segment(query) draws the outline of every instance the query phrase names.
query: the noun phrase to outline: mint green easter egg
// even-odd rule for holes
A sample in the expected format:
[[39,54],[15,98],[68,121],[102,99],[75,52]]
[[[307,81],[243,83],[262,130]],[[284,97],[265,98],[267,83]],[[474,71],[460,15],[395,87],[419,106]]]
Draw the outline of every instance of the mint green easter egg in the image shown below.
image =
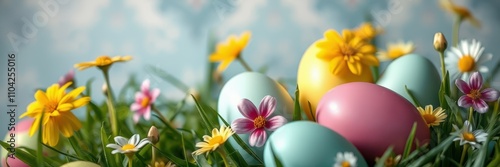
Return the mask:
[[367,163],[356,147],[343,137],[336,132],[314,122],[306,121],[296,121],[285,125],[276,130],[270,137],[265,146],[264,157],[265,166],[270,167],[276,166],[275,158],[281,162],[283,166],[290,167],[319,166],[331,167],[337,162],[336,157],[338,153],[352,153],[355,158],[355,164],[350,164],[360,167],[368,167]]
[[[292,98],[284,88],[277,82],[263,74],[255,72],[244,72],[233,77],[224,85],[220,93],[218,104],[218,111],[222,118],[230,124],[235,120],[239,118],[244,118],[237,108],[242,99],[245,98],[249,100],[258,108],[261,101],[266,95],[272,96],[277,100],[275,112],[267,118],[270,118],[276,115],[280,115],[284,117],[290,122],[294,107]],[[236,143],[234,139],[230,138],[228,141],[239,151],[248,164],[259,164],[259,162],[255,159]],[[262,160],[264,147],[250,147]],[[243,141],[249,145],[249,134],[235,134],[242,138]],[[273,133],[272,131],[267,131],[267,136]],[[219,124],[224,124],[221,120]]]
[[431,61],[424,57],[416,54],[411,54],[400,57],[389,64],[379,80],[377,82],[378,85],[388,88],[402,96],[415,105],[416,105],[405,89],[405,84],[422,106],[428,105],[439,106],[439,100],[438,95],[441,81],[439,73]]

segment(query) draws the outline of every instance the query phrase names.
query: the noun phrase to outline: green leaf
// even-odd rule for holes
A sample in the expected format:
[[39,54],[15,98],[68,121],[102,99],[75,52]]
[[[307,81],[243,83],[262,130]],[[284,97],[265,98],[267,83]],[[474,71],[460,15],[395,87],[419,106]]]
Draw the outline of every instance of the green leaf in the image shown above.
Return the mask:
[[[15,148],[15,157],[27,164],[27,165],[31,166],[35,166],[39,165],[37,163],[36,151],[32,149],[25,147],[19,147]],[[42,162],[42,166],[51,166],[56,165],[54,166],[58,166],[62,165],[60,163],[49,158],[44,158],[44,161]],[[10,149],[10,145],[7,143],[3,141],[0,141],[0,145],[5,149],[8,150]]]
[[103,158],[104,163],[107,166],[111,167],[115,167],[118,166],[114,163],[116,163],[115,157],[111,155],[111,150],[105,146],[108,144],[109,144],[107,135],[106,134],[104,127],[104,123],[103,123],[100,130],[101,134],[101,138],[102,146],[101,144],[104,154],[104,160]]
[[162,79],[170,83],[176,87],[177,88],[186,93],[189,92],[189,86],[188,86],[181,81],[165,71],[157,67],[151,65],[146,67],[146,70],[156,75]]
[[407,140],[403,154],[402,159],[405,159],[410,153],[412,146],[415,136],[417,126],[417,122],[414,122],[413,127],[412,125],[411,133],[410,133],[408,138],[407,139]]
[[[43,152],[43,148],[42,143],[43,143],[42,139],[43,131],[43,121],[40,121],[38,127],[38,133],[39,131],[37,138],[37,156],[36,158],[37,162],[37,166],[43,166],[44,159]],[[43,111],[41,117],[42,118],[44,118],[45,111]]]
[[192,95],[192,97],[194,100],[199,113],[204,123],[204,125],[207,131],[212,131],[212,128],[217,127],[212,123],[211,122],[206,114],[206,113],[196,98]]
[[312,113],[315,113],[313,112],[311,103],[308,101],[308,105],[311,117],[312,117],[312,121],[317,122],[315,116],[316,115]]
[[385,167],[385,163],[388,158],[390,157],[393,151],[391,150],[393,150],[393,146],[389,146],[391,147],[388,147],[386,151],[384,152],[383,156],[379,159],[378,160],[375,165],[375,167]]
[[45,147],[60,154],[65,156],[69,158],[71,158],[77,160],[85,160],[81,158],[80,157],[74,156],[70,154],[63,152],[59,150],[57,150],[57,149],[45,144],[43,144]]
[[405,84],[405,90],[406,92],[410,97],[415,105],[416,106],[418,107],[421,106],[421,105],[416,97],[415,97],[410,89],[408,89],[408,88]]
[[425,154],[424,154],[413,162],[407,166],[411,167],[419,167],[423,166],[429,162],[436,157],[436,155],[447,148],[452,143],[455,136],[449,136],[449,137],[445,139],[445,140],[435,147]]
[[460,109],[457,105],[457,102],[456,102],[448,96],[445,95],[445,99],[448,105],[451,110],[451,112],[450,112],[454,117],[458,126],[461,127],[463,125],[463,121],[462,117],[460,113]]
[[293,121],[296,121],[301,120],[301,110],[299,100],[299,90],[297,85],[295,93],[295,100],[294,105],[295,103],[293,117]]
[[440,104],[442,108],[447,109],[449,108],[448,103],[446,101],[445,96],[450,96],[450,86],[449,75],[448,71],[447,71],[442,82],[440,87],[438,96],[439,98]]
[[164,152],[157,147],[153,145],[151,146],[153,147],[162,155],[166,157],[171,161],[177,165],[182,166],[194,166],[194,164],[188,163],[186,165],[185,160],[181,159],[169,152]]

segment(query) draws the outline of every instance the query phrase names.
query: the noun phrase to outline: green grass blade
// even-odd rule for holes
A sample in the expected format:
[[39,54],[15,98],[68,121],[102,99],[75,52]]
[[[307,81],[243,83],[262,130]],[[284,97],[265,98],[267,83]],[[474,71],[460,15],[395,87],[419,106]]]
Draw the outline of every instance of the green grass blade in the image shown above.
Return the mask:
[[406,92],[410,97],[415,105],[415,106],[419,107],[417,106],[421,106],[421,105],[416,97],[415,97],[410,89],[408,89],[408,88],[405,84],[405,90]]
[[272,156],[273,154],[273,157],[275,164],[276,167],[284,167],[284,166],[281,161],[276,155],[274,151],[274,149],[273,145],[270,145]]
[[170,83],[182,91],[187,93],[189,90],[189,86],[188,86],[181,81],[165,71],[157,67],[153,66],[149,65],[151,66],[147,66],[146,69],[147,71],[152,73],[164,80]]
[[425,154],[421,156],[413,162],[407,166],[410,167],[419,167],[423,166],[429,162],[433,159],[442,151],[447,148],[448,148],[449,145],[452,144],[453,140],[455,137],[456,136],[449,136],[449,137],[445,139],[445,140],[435,147]]
[[407,158],[410,153],[412,146],[415,136],[417,126],[417,122],[414,122],[413,127],[412,125],[411,133],[410,133],[406,143],[402,158],[403,159]]
[[117,165],[115,164],[116,162],[114,158],[115,157],[111,155],[111,150],[105,146],[108,144],[109,144],[106,133],[104,128],[104,124],[102,124],[100,132],[101,133],[101,137],[102,147],[104,154],[104,164],[106,164],[106,166],[112,167],[116,167]]
[[385,163],[386,161],[391,155],[393,151],[391,150],[393,150],[393,146],[389,146],[391,147],[388,147],[386,151],[384,153],[382,157],[376,162],[375,167],[385,167]]
[[299,101],[299,97],[300,93],[297,85],[295,93],[295,100],[294,105],[295,103],[293,117],[293,121],[301,120],[301,110]]

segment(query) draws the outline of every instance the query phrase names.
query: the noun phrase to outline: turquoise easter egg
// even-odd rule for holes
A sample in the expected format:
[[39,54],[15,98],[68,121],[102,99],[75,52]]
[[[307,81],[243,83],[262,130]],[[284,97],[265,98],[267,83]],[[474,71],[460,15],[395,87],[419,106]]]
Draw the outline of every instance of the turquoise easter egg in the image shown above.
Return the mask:
[[270,137],[265,146],[264,157],[265,166],[270,167],[276,166],[275,158],[281,162],[283,166],[290,167],[318,166],[326,166],[330,167],[337,163],[337,154],[352,153],[355,158],[355,164],[351,164],[351,166],[365,167],[368,166],[362,155],[356,148],[356,147],[336,132],[314,122],[306,121],[294,121],[296,122],[289,123],[276,130]]
[[439,106],[439,101],[438,94],[441,81],[440,76],[434,65],[425,57],[415,54],[408,54],[410,55],[403,56],[395,60],[388,65],[385,71],[377,82],[378,85],[388,88],[402,96],[415,105],[409,94],[405,91],[405,84],[422,106],[428,105]]
[[[264,74],[253,72],[245,72],[235,76],[229,80],[227,82],[223,87],[220,93],[218,104],[218,111],[222,118],[230,124],[235,120],[239,118],[245,118],[238,109],[238,104],[245,98],[249,100],[258,108],[261,101],[266,95],[273,96],[276,100],[276,107],[274,113],[267,118],[270,118],[276,115],[280,115],[284,117],[289,121],[291,120],[294,107],[292,98],[284,88],[278,83]],[[236,143],[234,139],[230,138],[228,141],[240,152],[248,164],[259,164],[259,162],[255,159]],[[264,147],[250,147],[262,160]],[[235,134],[242,138],[242,140],[249,144],[249,134]],[[274,132],[271,131],[267,131],[267,136]],[[224,124],[221,120],[220,124]]]

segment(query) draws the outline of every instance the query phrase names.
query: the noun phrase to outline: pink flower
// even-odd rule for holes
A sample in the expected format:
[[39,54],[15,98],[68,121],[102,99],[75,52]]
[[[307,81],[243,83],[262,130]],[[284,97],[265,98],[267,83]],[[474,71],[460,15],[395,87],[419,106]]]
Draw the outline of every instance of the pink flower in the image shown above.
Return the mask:
[[75,76],[74,70],[71,70],[63,76],[61,76],[58,82],[59,86],[62,86],[69,82],[70,82],[74,80],[74,74]]
[[273,131],[285,124],[288,121],[282,116],[277,115],[269,119],[266,119],[274,112],[276,105],[276,99],[273,97],[268,95],[263,98],[260,103],[259,110],[249,99],[243,99],[238,106],[239,112],[246,118],[240,118],[233,121],[231,126],[234,131],[238,134],[242,134],[251,133],[249,140],[249,145],[260,147],[264,145],[266,141],[267,137],[266,131]]
[[140,92],[135,93],[135,102],[132,104],[130,109],[135,112],[133,118],[133,119],[136,124],[139,120],[140,116],[143,116],[145,120],[149,120],[151,116],[151,104],[155,102],[160,93],[160,89],[156,88],[151,91],[150,90],[150,82],[147,78],[147,80],[143,81]]
[[492,88],[487,88],[481,91],[482,86],[483,82],[483,78],[479,72],[475,72],[470,76],[468,85],[465,81],[458,79],[456,80],[455,84],[464,95],[459,98],[458,102],[458,106],[467,108],[472,106],[476,111],[480,113],[484,113],[488,111],[488,104],[485,102],[493,102],[499,98],[499,92]]

